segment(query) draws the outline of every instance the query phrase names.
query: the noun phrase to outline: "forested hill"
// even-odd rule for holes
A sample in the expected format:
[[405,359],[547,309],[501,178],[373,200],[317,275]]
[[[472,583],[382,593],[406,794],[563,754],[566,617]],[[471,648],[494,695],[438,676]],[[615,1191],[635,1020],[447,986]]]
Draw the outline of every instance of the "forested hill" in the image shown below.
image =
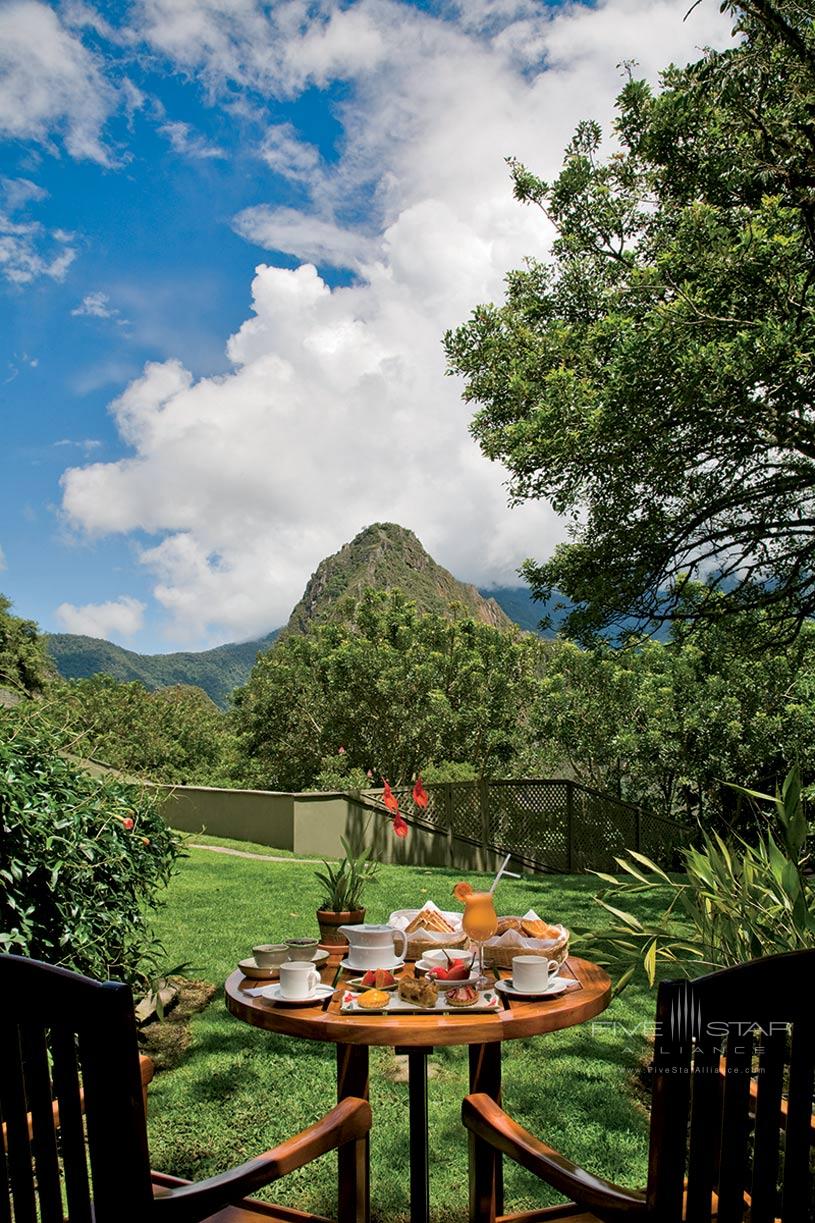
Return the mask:
[[45,636],[46,646],[63,678],[83,678],[102,671],[121,681],[139,680],[149,689],[181,684],[199,686],[219,705],[226,706],[228,694],[237,686],[245,683],[258,653],[271,645],[280,630],[275,630],[262,638],[244,643],[229,643],[206,651],[145,655],[130,651],[103,639],[71,634],[49,634]]
[[413,532],[394,523],[376,523],[367,527],[337,552],[325,558],[308,581],[303,596],[292,611],[287,627],[287,632],[306,632],[312,625],[344,619],[348,599],[358,600],[366,588],[379,590],[399,589],[415,602],[420,612],[449,615],[454,604],[460,605],[474,618],[498,628],[510,628],[512,622],[495,600],[482,595],[475,586],[461,582],[429,555]]

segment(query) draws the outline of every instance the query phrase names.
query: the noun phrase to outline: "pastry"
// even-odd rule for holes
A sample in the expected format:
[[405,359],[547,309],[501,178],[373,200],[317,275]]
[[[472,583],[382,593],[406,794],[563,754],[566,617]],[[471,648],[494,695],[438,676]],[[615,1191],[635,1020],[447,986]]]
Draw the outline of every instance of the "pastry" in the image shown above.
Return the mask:
[[446,997],[446,1003],[451,1006],[458,1007],[466,1007],[474,1005],[478,1001],[479,995],[478,991],[474,986],[468,985],[464,985],[448,991]]
[[428,976],[420,978],[408,977],[401,978],[398,987],[399,997],[405,1001],[413,1003],[424,1008],[431,1009],[435,1008],[438,995],[438,989],[436,985]]
[[546,940],[556,939],[560,934],[560,930],[540,920],[528,920],[524,919],[521,923],[522,932],[528,937],[533,939]]
[[520,918],[514,917],[503,917],[498,919],[496,934],[499,936],[505,934],[510,930],[521,931],[521,922]]
[[387,1007],[390,1000],[388,993],[382,990],[374,989],[369,989],[357,997],[357,1003],[359,1007],[366,1009],[382,1009]]
[[439,933],[449,934],[453,932],[453,928],[438,910],[425,908],[420,911],[405,928],[405,933],[410,934],[422,929]]

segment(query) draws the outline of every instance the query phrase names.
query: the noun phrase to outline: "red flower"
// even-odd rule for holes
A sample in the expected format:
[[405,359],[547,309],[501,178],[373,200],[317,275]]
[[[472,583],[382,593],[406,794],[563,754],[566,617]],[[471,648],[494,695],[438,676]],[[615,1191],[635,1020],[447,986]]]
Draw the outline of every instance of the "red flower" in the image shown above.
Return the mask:
[[338,750],[338,754],[342,755],[346,754],[346,750],[344,746],[341,745]]
[[393,793],[389,783],[387,779],[383,779],[384,784],[382,800],[387,809],[391,811],[395,816],[399,813],[398,801],[396,797]]
[[412,796],[414,804],[419,808],[423,810],[427,808],[429,801],[429,796],[424,788],[420,774],[419,774],[413,787]]
[[402,838],[406,838],[408,834],[408,825],[397,809],[392,822],[393,830],[396,836]]
[[122,822],[124,829],[130,831],[134,826],[134,820],[130,817],[125,817]]

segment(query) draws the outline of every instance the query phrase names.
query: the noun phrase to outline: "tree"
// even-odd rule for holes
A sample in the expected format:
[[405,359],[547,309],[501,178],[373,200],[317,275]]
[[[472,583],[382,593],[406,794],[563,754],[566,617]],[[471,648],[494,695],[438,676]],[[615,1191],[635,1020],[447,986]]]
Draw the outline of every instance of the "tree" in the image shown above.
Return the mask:
[[41,692],[47,683],[53,671],[36,623],[10,614],[11,601],[0,593],[0,687],[7,687],[31,695]]
[[[608,645],[585,651],[566,641],[552,645],[529,720],[531,742],[548,766],[567,761],[580,781],[630,800],[655,813],[685,820],[700,819],[706,827],[741,816],[732,791],[722,784],[736,778],[748,785],[773,788],[794,761],[809,777],[815,768],[815,626],[807,623],[793,649],[766,649],[757,657],[752,643],[765,635],[764,613],[754,612],[702,622],[691,633],[683,619],[674,627],[667,643],[646,639],[623,650]],[[692,601],[696,589],[690,589],[685,596]]]
[[46,710],[52,724],[72,733],[73,750],[125,772],[163,783],[223,784],[231,767],[232,742],[226,714],[198,687],[181,685],[150,692],[139,681],[121,682],[101,673],[85,679],[71,680],[53,684],[48,692]]
[[241,780],[251,785],[299,790],[328,775],[326,759],[343,754],[342,775],[368,774],[402,784],[433,763],[470,764],[480,777],[508,770],[522,742],[525,711],[530,702],[540,642],[463,617],[451,621],[439,614],[419,615],[414,604],[397,591],[377,592],[366,591],[347,622],[317,626],[308,636],[288,636],[259,658],[247,684],[235,696]]
[[[516,501],[545,497],[571,521],[571,539],[543,564],[527,563],[526,574],[541,599],[560,589],[576,606],[566,619],[566,634],[586,641],[633,618],[649,623],[766,607],[775,629],[790,637],[815,610],[815,280],[815,32],[810,7],[790,0],[744,0],[724,6],[734,15],[738,42],[685,68],[668,68],[659,93],[631,78],[618,98],[617,151],[603,157],[599,125],[581,123],[554,183],[544,182],[520,164],[511,163],[516,198],[541,208],[557,230],[550,261],[534,260],[508,275],[506,304],[483,306],[445,340],[450,370],[464,375],[467,399],[479,404],[471,428],[486,455],[507,464]],[[711,598],[682,606],[683,574],[706,574]]]

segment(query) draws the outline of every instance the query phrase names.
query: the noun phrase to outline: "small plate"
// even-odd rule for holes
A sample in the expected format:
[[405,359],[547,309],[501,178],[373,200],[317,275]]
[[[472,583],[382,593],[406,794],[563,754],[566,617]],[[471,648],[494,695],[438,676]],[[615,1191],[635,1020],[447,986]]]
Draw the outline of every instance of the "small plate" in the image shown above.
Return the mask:
[[556,977],[544,989],[533,991],[522,991],[515,989],[510,980],[499,980],[495,982],[495,988],[500,992],[510,997],[521,999],[540,999],[560,996],[569,988],[569,982]]
[[279,966],[258,966],[253,956],[239,962],[238,967],[245,977],[257,980],[268,980],[277,979],[279,972]]
[[[363,974],[370,970],[369,967],[351,963],[348,959],[342,961],[339,967],[344,971]],[[380,963],[375,967],[393,972],[398,969],[403,968],[405,963],[404,959],[394,959],[389,963]]]
[[301,1006],[312,1005],[331,997],[334,992],[333,987],[326,985],[319,985],[311,995],[302,999],[293,999],[282,996],[280,984],[275,984],[267,987],[260,992],[259,996],[277,1004],[293,1006]]

